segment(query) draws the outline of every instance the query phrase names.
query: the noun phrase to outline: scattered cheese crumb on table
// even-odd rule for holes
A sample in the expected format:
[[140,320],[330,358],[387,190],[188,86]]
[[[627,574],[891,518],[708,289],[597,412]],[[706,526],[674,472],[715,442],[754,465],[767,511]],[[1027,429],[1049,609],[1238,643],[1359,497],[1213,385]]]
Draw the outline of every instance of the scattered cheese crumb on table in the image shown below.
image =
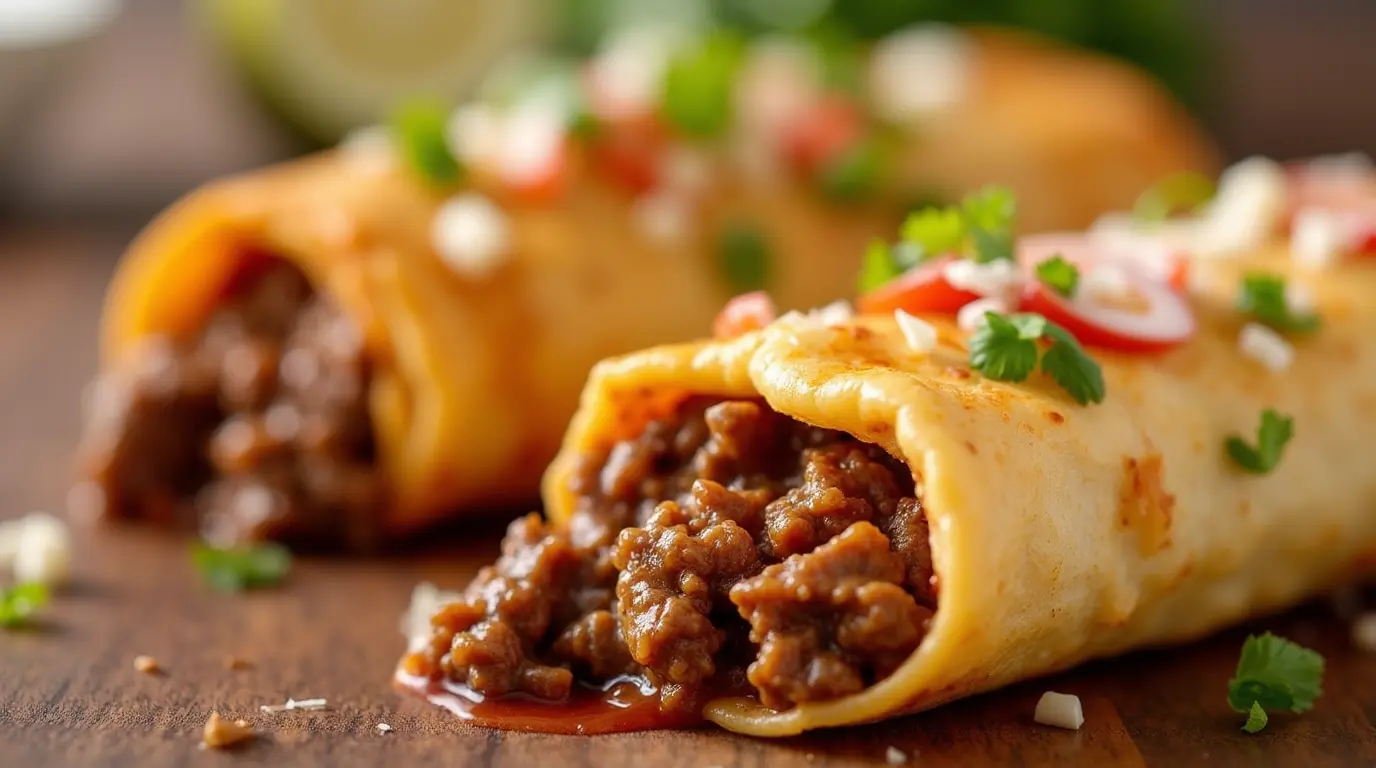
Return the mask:
[[1353,645],[1360,650],[1376,654],[1376,612],[1366,612],[1356,618],[1351,627],[1351,636]]
[[146,655],[140,655],[135,657],[133,664],[135,669],[139,672],[146,674],[154,674],[160,672],[161,668],[158,660],[154,657]]
[[886,751],[885,757],[886,761],[889,765],[901,765],[907,762],[907,755],[901,750],[893,746],[889,746]]
[[212,712],[204,727],[202,739],[205,746],[218,749],[232,747],[254,738],[254,729],[244,720],[230,721],[219,716],[217,712]]
[[1082,706],[1079,696],[1048,691],[1042,695],[1036,706],[1034,717],[1035,723],[1078,731],[1084,722]]
[[14,579],[19,582],[36,582],[51,587],[60,587],[68,580],[72,558],[70,537],[66,523],[59,518],[45,512],[33,512],[23,518],[13,562]]
[[385,734],[394,731],[393,727],[386,723],[377,723],[376,728],[381,734]]
[[328,708],[327,700],[323,698],[317,698],[298,700],[289,698],[285,704],[279,705],[261,705],[260,710],[265,713],[272,714],[279,713],[284,711],[301,710],[318,710]]

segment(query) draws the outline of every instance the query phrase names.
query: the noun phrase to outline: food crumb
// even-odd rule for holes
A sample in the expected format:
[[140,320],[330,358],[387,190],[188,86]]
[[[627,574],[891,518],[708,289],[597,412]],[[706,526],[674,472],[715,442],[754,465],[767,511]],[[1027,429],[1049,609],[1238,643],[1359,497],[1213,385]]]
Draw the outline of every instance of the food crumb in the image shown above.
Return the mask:
[[889,746],[886,751],[885,760],[890,765],[901,765],[906,763],[908,758],[906,754],[901,750],[893,746]]
[[377,723],[376,728],[381,734],[385,734],[393,731],[394,729],[389,724],[385,723]]
[[263,713],[272,714],[293,710],[319,710],[328,708],[327,700],[323,698],[317,698],[298,700],[289,698],[285,704],[279,705],[261,705],[260,709]]
[[224,667],[229,670],[244,670],[252,668],[252,663],[245,659],[235,656],[227,656],[224,661]]
[[156,658],[148,655],[140,655],[135,657],[133,663],[134,667],[138,672],[151,675],[159,673],[161,670],[160,664]]
[[1035,723],[1078,731],[1084,722],[1082,705],[1078,696],[1047,691],[1042,696],[1036,706],[1034,717]]
[[203,742],[206,747],[221,749],[233,747],[254,737],[254,729],[244,720],[230,721],[219,716],[217,712],[212,712],[204,727],[203,734]]
[[1361,651],[1376,653],[1376,612],[1367,612],[1357,617],[1351,628],[1351,637],[1353,645]]

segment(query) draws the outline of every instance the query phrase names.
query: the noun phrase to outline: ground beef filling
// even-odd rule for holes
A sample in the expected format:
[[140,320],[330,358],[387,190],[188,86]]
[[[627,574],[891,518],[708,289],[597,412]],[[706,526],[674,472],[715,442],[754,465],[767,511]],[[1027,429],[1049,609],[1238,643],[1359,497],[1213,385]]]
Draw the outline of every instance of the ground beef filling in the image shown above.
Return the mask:
[[555,700],[568,696],[576,681],[596,685],[634,674],[654,684],[666,713],[696,712],[707,696],[749,684],[764,704],[779,709],[854,693],[890,674],[920,644],[937,603],[925,517],[909,470],[884,451],[842,433],[814,428],[773,412],[759,402],[692,398],[633,438],[586,457],[572,482],[580,504],[566,526],[552,527],[533,515],[512,524],[497,564],[480,572],[461,598],[435,615],[429,644],[403,660],[409,674],[460,683],[485,696],[519,693]]
[[146,339],[129,367],[101,377],[92,386],[82,459],[97,513],[114,518],[142,518],[196,528],[209,541],[222,546],[271,538],[330,546],[367,547],[375,538],[381,483],[375,467],[373,436],[367,406],[368,364],[360,334],[352,320],[312,287],[296,268],[275,260],[257,269],[228,296],[196,336],[176,342],[162,336]]

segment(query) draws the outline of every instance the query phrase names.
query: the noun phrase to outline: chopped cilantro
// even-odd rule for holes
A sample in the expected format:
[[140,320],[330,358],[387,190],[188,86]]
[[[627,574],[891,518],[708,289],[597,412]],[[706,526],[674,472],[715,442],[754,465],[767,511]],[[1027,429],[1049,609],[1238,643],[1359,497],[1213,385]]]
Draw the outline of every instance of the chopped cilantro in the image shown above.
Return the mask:
[[1250,445],[1240,436],[1228,436],[1225,445],[1228,453],[1237,465],[1246,471],[1255,474],[1268,474],[1278,465],[1284,447],[1293,435],[1293,418],[1279,414],[1277,411],[1268,408],[1262,412],[1258,428],[1256,446]]
[[662,115],[674,126],[689,136],[707,138],[722,134],[729,126],[732,114],[732,100],[738,70],[744,58],[745,44],[739,35],[721,30],[709,35],[673,57],[667,68],[662,87]]
[[409,166],[429,182],[438,185],[451,184],[461,179],[462,169],[448,147],[446,135],[447,111],[436,103],[425,101],[415,101],[403,105],[393,113],[391,123],[392,136],[399,152]]
[[766,288],[770,271],[771,261],[768,244],[763,233],[751,225],[741,222],[735,222],[723,229],[718,240],[718,265],[725,282],[734,294],[745,293]]
[[998,260],[1014,260],[1013,243],[1016,212],[1016,199],[1011,190],[1002,187],[990,186],[966,196],[962,201],[961,208],[969,234],[973,251],[970,258],[979,263],[986,263]]
[[1036,265],[1036,276],[1044,284],[1062,296],[1069,297],[1073,295],[1077,287],[1080,276],[1077,267],[1058,254]]
[[871,195],[878,185],[884,165],[884,154],[880,143],[874,139],[866,139],[854,143],[825,162],[818,170],[818,182],[823,193],[832,200],[851,202],[862,200]]
[[1321,323],[1320,316],[1311,312],[1298,312],[1290,307],[1287,299],[1285,280],[1281,276],[1255,272],[1244,275],[1236,305],[1238,310],[1252,316],[1259,322],[1281,332],[1304,333],[1317,330]]
[[26,582],[0,591],[0,627],[13,628],[25,624],[36,611],[48,602],[49,598],[48,590],[43,584],[35,582]]
[[236,592],[246,589],[274,586],[286,578],[291,566],[291,553],[286,547],[275,543],[265,543],[252,546],[221,549],[200,543],[193,549],[193,563],[210,585],[219,591]]
[[1253,734],[1257,733],[1264,729],[1270,720],[1258,701],[1253,701],[1249,711],[1246,723],[1242,726],[1242,730],[1248,733]]
[[1133,207],[1132,216],[1142,222],[1160,222],[1178,213],[1189,213],[1199,210],[1212,199],[1216,191],[1216,184],[1211,178],[1197,172],[1179,172],[1166,177],[1140,195]]
[[1252,712],[1258,705],[1263,709],[1285,709],[1297,713],[1307,712],[1322,693],[1321,687],[1325,664],[1323,657],[1316,652],[1268,632],[1258,636],[1249,636],[1244,643],[1235,673],[1228,685],[1228,703],[1236,712]]
[[959,251],[963,248],[967,232],[962,215],[958,208],[929,208],[909,214],[901,226],[900,233],[901,240],[918,248],[924,258],[934,257],[950,252]]
[[1081,404],[1102,402],[1106,393],[1102,370],[1068,331],[1036,313],[1021,313],[1005,316],[990,312],[970,339],[970,362],[972,367],[990,379],[1015,382],[1026,380],[1037,366],[1039,340],[1050,339],[1050,344],[1041,360],[1041,370],[1062,386],[1071,397]]

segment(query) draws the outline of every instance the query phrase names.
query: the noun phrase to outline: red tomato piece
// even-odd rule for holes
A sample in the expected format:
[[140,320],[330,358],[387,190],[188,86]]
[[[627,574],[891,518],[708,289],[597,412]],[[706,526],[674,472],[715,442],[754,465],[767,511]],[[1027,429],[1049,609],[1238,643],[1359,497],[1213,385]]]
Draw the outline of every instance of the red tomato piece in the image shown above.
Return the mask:
[[953,314],[967,304],[980,298],[978,294],[953,287],[947,280],[944,274],[945,267],[955,259],[951,256],[943,256],[918,265],[886,284],[857,298],[857,307],[860,312],[870,314],[886,314],[898,309],[914,314],[923,313],[944,313]]
[[783,138],[783,149],[789,162],[804,172],[811,172],[819,168],[846,149],[859,139],[864,129],[864,121],[858,108],[851,102],[840,97],[830,96],[819,100],[806,110],[800,119],[790,126]]
[[661,160],[667,148],[668,140],[661,125],[652,118],[646,117],[603,124],[598,135],[592,140],[591,155],[594,166],[619,186],[635,195],[646,193],[659,183]]
[[777,310],[770,296],[765,291],[756,291],[736,296],[728,301],[715,318],[713,324],[713,336],[718,339],[730,339],[763,328],[773,322],[777,316]]

